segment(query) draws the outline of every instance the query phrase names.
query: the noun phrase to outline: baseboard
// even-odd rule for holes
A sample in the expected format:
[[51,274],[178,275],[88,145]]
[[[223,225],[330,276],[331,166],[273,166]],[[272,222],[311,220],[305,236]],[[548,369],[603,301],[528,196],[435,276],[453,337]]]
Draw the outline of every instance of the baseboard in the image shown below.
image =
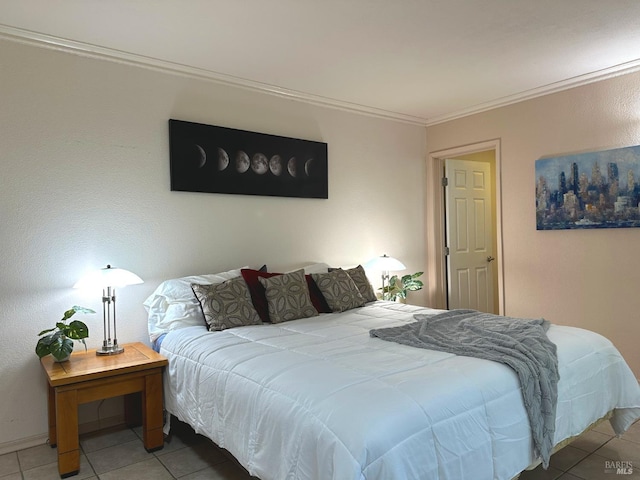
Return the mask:
[[[0,455],[17,451],[48,443],[48,433],[46,433],[11,441],[0,444]],[[78,425],[79,434],[81,435],[106,428],[112,427],[124,424],[124,415],[119,415],[115,416],[93,421],[88,422]]]
[[79,425],[79,434],[81,435],[92,432],[107,428],[125,424],[125,419],[123,414],[118,415],[84,423]]
[[17,440],[6,442],[0,444],[0,455],[2,455],[24,449],[48,443],[48,434],[45,433]]

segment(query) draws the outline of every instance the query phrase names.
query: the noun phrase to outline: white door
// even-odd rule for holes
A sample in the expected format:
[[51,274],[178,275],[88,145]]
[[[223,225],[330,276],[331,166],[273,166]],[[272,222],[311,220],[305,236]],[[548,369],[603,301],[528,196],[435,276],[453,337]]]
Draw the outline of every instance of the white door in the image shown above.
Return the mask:
[[472,161],[446,159],[445,164],[445,173],[446,243],[448,248],[447,263],[448,287],[448,309],[467,308],[495,314],[493,286],[494,282],[494,266],[491,180],[489,163]]

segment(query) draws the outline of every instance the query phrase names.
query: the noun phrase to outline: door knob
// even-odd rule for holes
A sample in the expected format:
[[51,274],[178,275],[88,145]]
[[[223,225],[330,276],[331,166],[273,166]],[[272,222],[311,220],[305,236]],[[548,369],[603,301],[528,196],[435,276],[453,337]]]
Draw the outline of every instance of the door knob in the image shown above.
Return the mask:
[[489,263],[495,260],[495,258],[491,256],[488,256],[487,258],[487,262]]

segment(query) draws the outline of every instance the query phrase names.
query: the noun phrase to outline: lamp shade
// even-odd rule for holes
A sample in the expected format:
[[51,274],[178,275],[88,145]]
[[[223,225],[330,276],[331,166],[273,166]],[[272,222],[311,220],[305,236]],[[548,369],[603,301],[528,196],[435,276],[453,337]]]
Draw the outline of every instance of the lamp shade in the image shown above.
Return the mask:
[[108,265],[106,266],[108,267],[90,272],[79,280],[73,287],[86,289],[93,288],[118,287],[143,283],[143,280],[138,276],[130,271]]
[[390,257],[385,254],[381,256],[375,257],[370,260],[364,264],[364,268],[373,270],[382,271],[397,271],[406,269],[406,266],[400,261],[394,257]]

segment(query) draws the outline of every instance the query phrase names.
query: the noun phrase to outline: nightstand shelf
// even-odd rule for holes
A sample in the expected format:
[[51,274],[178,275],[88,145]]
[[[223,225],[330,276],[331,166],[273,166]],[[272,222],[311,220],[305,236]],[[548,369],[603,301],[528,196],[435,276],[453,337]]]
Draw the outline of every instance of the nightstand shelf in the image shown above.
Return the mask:
[[134,395],[142,397],[141,402],[144,447],[149,451],[161,449],[164,443],[163,430],[163,407],[162,370],[168,364],[168,360],[140,342],[124,345],[125,350],[122,354],[107,356],[97,356],[94,350],[74,352],[68,361],[56,363],[50,355],[42,358],[41,363],[47,376],[48,391],[49,440],[52,447],[57,446],[59,474],[64,478],[77,474],[79,470],[80,456],[78,433],[78,404],[124,395],[129,397],[125,404],[125,419],[128,425],[134,424],[139,418],[139,409],[131,399]]

